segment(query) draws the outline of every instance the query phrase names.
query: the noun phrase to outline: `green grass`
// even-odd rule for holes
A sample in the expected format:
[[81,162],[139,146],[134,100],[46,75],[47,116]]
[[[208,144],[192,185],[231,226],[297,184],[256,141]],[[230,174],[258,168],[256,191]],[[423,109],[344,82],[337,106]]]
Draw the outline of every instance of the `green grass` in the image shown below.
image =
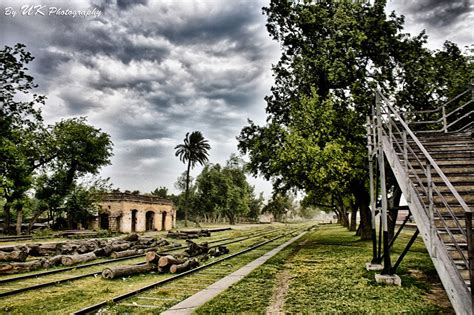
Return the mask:
[[[238,313],[263,314],[270,303],[274,289],[276,277],[283,270],[287,270],[290,276],[289,287],[283,308],[284,313],[338,313],[361,314],[396,314],[400,313],[421,314],[453,313],[451,307],[445,305],[447,298],[443,293],[434,299],[429,297],[431,288],[438,280],[434,268],[422,242],[417,241],[402,263],[397,272],[402,279],[402,287],[398,287],[376,284],[374,277],[375,272],[367,272],[364,267],[371,258],[371,242],[362,242],[350,232],[339,226],[334,225],[320,227],[277,255],[237,284],[197,310],[196,314]],[[410,235],[406,235],[395,248],[391,259],[396,260]]]
[[[91,277],[31,291],[26,292],[13,296],[0,298],[0,314],[36,314],[40,313],[49,314],[67,314],[81,308],[146,285],[168,277],[170,274],[164,274],[150,273],[113,280],[105,280],[100,277]],[[64,274],[59,274],[47,276],[42,276],[40,280],[31,280],[2,284],[1,292],[12,289],[27,286],[31,283],[40,283],[55,279],[59,279],[93,271],[101,271],[105,266],[96,266],[87,268],[69,271]],[[278,230],[278,227],[268,226],[263,226],[240,230],[232,230],[223,232],[215,233],[211,237],[198,239],[197,242],[202,242],[220,239],[228,237],[236,237],[250,234],[252,232]],[[227,245],[232,254],[233,253],[257,241],[255,238],[237,243]],[[135,258],[135,259],[111,264],[106,266],[130,264],[144,261],[144,258]],[[4,279],[13,276],[5,276]]]

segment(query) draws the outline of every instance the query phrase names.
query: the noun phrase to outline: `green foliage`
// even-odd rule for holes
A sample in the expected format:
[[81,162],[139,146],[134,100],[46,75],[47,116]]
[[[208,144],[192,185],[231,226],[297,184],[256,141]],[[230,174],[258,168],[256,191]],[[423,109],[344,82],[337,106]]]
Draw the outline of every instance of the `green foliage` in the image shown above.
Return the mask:
[[167,198],[168,196],[168,188],[167,188],[163,186],[159,186],[161,187],[157,188],[153,191],[150,193],[154,196],[162,198]]
[[44,104],[45,97],[35,94],[31,95],[30,91],[36,87],[31,76],[26,73],[27,69],[26,65],[34,59],[32,55],[25,50],[25,45],[18,44],[13,48],[6,46],[0,51],[0,84],[2,91],[0,95],[0,149],[0,196],[6,200],[3,209],[5,221],[5,230],[9,230],[10,214],[12,206],[18,211],[22,211],[25,199],[24,194],[32,186],[32,176],[35,169],[46,162],[49,155],[46,151],[48,147],[45,143],[46,134],[43,127],[40,106]]
[[276,193],[278,194],[273,195],[271,200],[265,206],[262,211],[264,213],[272,213],[276,221],[282,221],[283,217],[291,210],[293,206],[291,198],[289,196],[280,194],[281,193]]
[[293,188],[303,190],[309,197],[307,201],[329,200],[330,207],[341,213],[345,212],[344,198],[355,198],[353,205],[361,210],[362,238],[370,237],[367,183],[368,174],[365,123],[374,101],[374,91],[378,84],[384,92],[392,94],[400,107],[407,109],[421,108],[436,97],[439,101],[458,92],[468,77],[470,68],[454,44],[446,43],[444,51],[433,53],[423,47],[427,38],[424,32],[414,38],[402,33],[404,20],[393,13],[387,17],[385,13],[385,1],[366,2],[354,1],[299,1],[273,0],[263,10],[267,17],[267,28],[270,36],[281,44],[282,56],[273,69],[275,83],[266,99],[267,120],[265,126],[259,126],[251,121],[242,130],[238,138],[240,151],[250,156],[249,169],[254,174],[261,174],[267,179],[272,179],[275,191],[285,192]]
[[[36,193],[40,200],[34,208],[35,216],[32,221],[46,209],[57,209],[64,206],[64,200],[69,193],[76,188],[75,180],[88,174],[97,174],[101,167],[110,163],[110,158],[112,154],[112,143],[109,135],[92,126],[86,124],[85,118],[75,118],[63,120],[48,128],[43,125],[40,108],[45,102],[45,97],[34,94],[30,97],[30,91],[36,87],[31,76],[27,74],[27,69],[26,65],[34,59],[22,44],[18,44],[13,48],[6,46],[0,52],[0,81],[2,88],[0,114],[0,197],[6,198],[3,207],[6,230],[9,226],[10,212],[13,207],[21,219],[24,209],[29,209],[27,191],[32,188],[35,182]],[[17,227],[18,234],[20,221]]]
[[249,204],[251,197],[251,189],[246,179],[243,161],[233,154],[227,162],[225,167],[221,167],[219,164],[211,165],[206,165],[196,181],[196,207],[202,215],[206,215],[215,216],[219,214],[226,216],[231,224],[235,224],[236,218],[240,216],[245,216],[249,211]]

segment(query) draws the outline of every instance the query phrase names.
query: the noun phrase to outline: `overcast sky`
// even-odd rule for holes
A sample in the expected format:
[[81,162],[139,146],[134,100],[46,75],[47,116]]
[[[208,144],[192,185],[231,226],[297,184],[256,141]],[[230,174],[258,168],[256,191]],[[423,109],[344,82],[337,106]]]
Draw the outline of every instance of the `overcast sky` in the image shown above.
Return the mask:
[[[224,163],[232,153],[237,153],[236,137],[249,118],[259,123],[265,122],[265,103],[263,98],[269,91],[272,81],[270,67],[279,59],[279,45],[269,39],[265,26],[265,17],[261,13],[261,7],[267,4],[266,0],[208,0],[200,1],[182,0],[42,1],[2,1],[0,3],[0,44],[11,46],[18,42],[24,43],[36,58],[30,68],[41,93],[49,97],[43,111],[46,122],[51,123],[67,117],[86,116],[90,123],[110,134],[114,143],[114,155],[111,165],[103,169],[101,176],[110,178],[115,188],[149,192],[160,185],[175,193],[174,181],[186,168],[174,155],[174,147],[183,141],[186,132],[200,130],[211,144],[210,163]],[[472,33],[474,16],[473,7],[467,0],[453,1],[434,0],[410,1],[389,1],[388,8],[406,16],[406,30],[413,35],[426,28],[432,49],[440,48],[445,39],[454,41],[462,48],[473,43]],[[267,197],[271,192],[271,185],[262,180],[252,179],[257,191],[264,191]],[[37,11],[34,7],[29,14],[20,8],[28,4],[44,6]],[[191,174],[197,177],[201,168],[196,168]]]

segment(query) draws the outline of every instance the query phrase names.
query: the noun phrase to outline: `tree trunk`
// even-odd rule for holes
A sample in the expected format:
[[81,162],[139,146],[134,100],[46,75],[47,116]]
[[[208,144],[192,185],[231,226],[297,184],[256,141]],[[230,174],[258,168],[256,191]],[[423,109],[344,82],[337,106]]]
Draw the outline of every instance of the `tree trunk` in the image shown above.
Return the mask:
[[105,268],[102,272],[102,277],[105,279],[113,279],[126,276],[148,272],[152,270],[153,270],[153,265],[148,264],[145,264],[141,265],[135,265],[121,266]]
[[150,251],[146,253],[146,263],[150,265],[152,264],[154,265],[158,265],[158,262],[161,256],[155,251]]
[[356,203],[354,202],[355,203],[351,203],[351,212],[350,225],[349,230],[352,231],[356,231],[357,229],[357,216],[358,208]]
[[13,274],[22,272],[26,272],[38,269],[42,267],[42,260],[33,260],[35,261],[23,262],[17,262],[6,264],[0,264],[0,275],[9,274]]
[[9,234],[10,229],[11,211],[11,202],[7,197],[7,200],[3,207],[4,226],[4,234]]
[[97,259],[97,256],[92,251],[91,253],[87,253],[79,255],[71,255],[63,256],[61,260],[62,265],[69,266],[70,266],[83,262],[91,261],[92,260]]
[[43,265],[44,268],[49,268],[55,266],[60,265],[63,257],[63,255],[57,255],[45,260],[42,265]]
[[186,176],[186,180],[185,199],[185,227],[188,227],[188,216],[189,198],[189,180],[191,164],[191,162],[189,159],[188,164]]
[[23,219],[23,204],[20,202],[18,202],[16,208],[17,219],[16,226],[16,233],[17,235],[21,235],[21,227]]
[[45,210],[41,211],[38,211],[34,214],[29,223],[28,227],[27,234],[31,234],[31,231],[34,224],[41,215],[42,214],[43,214]]
[[169,267],[172,265],[178,265],[183,263],[185,261],[177,259],[174,257],[170,255],[166,255],[168,256],[163,256],[159,258],[158,265],[158,267],[163,268]]
[[0,261],[9,261],[24,262],[28,256],[28,252],[25,250],[22,250],[18,251],[6,252],[0,251]]
[[178,273],[186,271],[194,268],[199,266],[199,264],[196,260],[192,259],[191,259],[181,264],[175,264],[170,267],[170,272],[173,273]]
[[124,251],[112,252],[110,256],[110,257],[115,259],[116,258],[126,257],[138,255],[143,254],[144,251],[142,250],[126,250]]
[[360,226],[359,230],[361,239],[363,240],[367,240],[371,239],[371,214],[369,206],[370,204],[370,197],[369,193],[366,188],[363,181],[354,181],[350,186],[350,188],[358,206],[360,213]]

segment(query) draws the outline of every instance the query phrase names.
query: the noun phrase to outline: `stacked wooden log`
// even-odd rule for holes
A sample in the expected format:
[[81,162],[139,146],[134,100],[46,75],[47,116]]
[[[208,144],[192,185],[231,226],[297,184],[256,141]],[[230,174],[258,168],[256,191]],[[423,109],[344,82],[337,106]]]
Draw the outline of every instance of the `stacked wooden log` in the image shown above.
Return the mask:
[[[145,250],[152,250],[156,251],[169,244],[168,240],[148,237],[140,237],[136,234],[130,234],[125,237],[106,240],[102,239],[79,240],[71,242],[50,243],[40,244],[29,244],[18,246],[3,246],[0,250],[0,274],[11,274],[30,271],[41,268],[48,268],[59,265],[70,266],[90,261],[102,257],[120,258],[144,254]],[[38,257],[38,259],[28,259],[28,257]]]
[[229,253],[229,250],[223,245],[217,247],[210,250],[208,244],[208,243],[197,244],[187,239],[188,247],[184,252],[173,255],[167,254],[160,254],[155,251],[147,251],[145,258],[145,263],[137,265],[129,265],[105,268],[102,273],[102,277],[105,279],[113,279],[126,276],[148,272],[152,272],[156,271],[160,273],[170,272],[171,273],[180,273],[190,270],[199,266],[199,261],[207,260],[209,255],[215,257]]
[[201,237],[210,237],[212,233],[208,230],[192,230],[190,231],[178,231],[174,232],[170,231],[168,232],[167,237],[171,238],[180,239],[193,239]]

